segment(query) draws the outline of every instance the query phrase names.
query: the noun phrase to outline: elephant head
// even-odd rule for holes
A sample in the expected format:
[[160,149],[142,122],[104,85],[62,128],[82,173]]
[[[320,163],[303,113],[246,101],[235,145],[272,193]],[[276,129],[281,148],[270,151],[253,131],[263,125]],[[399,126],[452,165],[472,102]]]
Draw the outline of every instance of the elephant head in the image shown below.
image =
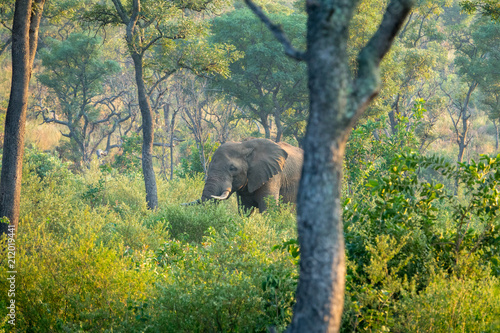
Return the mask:
[[257,190],[271,178],[282,171],[288,154],[277,144],[272,141],[265,139],[252,139],[244,142],[231,142],[225,143],[219,147],[213,156],[210,164],[204,189],[202,194],[201,201],[205,201],[210,199],[223,200],[227,199],[232,193],[245,188],[251,193]]

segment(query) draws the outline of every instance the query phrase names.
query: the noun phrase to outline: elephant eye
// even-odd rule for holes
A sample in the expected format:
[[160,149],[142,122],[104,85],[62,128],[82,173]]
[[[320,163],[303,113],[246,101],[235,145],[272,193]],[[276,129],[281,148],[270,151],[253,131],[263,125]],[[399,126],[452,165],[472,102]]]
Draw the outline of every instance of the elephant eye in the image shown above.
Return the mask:
[[229,170],[235,172],[233,171],[237,171],[237,170],[236,166],[232,165],[230,165]]

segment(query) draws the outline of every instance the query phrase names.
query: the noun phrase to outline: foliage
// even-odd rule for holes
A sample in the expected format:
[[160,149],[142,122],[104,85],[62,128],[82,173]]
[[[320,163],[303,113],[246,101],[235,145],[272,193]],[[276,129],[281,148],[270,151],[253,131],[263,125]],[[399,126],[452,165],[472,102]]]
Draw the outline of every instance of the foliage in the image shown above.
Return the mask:
[[[259,235],[264,237],[262,224],[243,220],[235,225],[228,225],[227,229],[219,233],[212,228],[204,239],[201,246],[196,247],[181,243],[166,245],[163,251],[159,252],[164,263],[170,263],[166,276],[171,282],[163,291],[163,296],[160,301],[162,312],[160,322],[172,332],[183,331],[246,331],[250,330],[265,331],[268,324],[286,324],[273,308],[273,302],[277,299],[290,297],[294,288],[282,276],[290,273],[293,269],[286,260],[282,261],[269,254],[269,248],[259,241]],[[289,306],[284,306],[283,310],[290,312]],[[262,289],[263,284],[268,288]]]
[[[140,174],[132,171],[123,174],[114,169],[104,172],[95,160],[83,174],[72,174],[57,157],[28,148],[25,153],[22,208],[17,244],[18,275],[16,301],[25,306],[17,308],[17,324],[20,330],[45,331],[93,331],[112,330],[116,332],[145,331],[264,331],[273,325],[280,332],[289,324],[295,297],[300,251],[296,238],[294,210],[287,206],[278,207],[271,204],[266,214],[238,215],[234,199],[224,203],[187,207],[177,205],[199,195],[203,184],[201,177],[159,182],[160,210],[147,211]],[[382,170],[374,168],[365,182],[367,191],[360,191],[345,202],[344,216],[348,266],[343,332],[362,331],[367,332],[433,330],[444,333],[447,327],[457,330],[464,325],[471,330],[495,331],[498,326],[500,275],[497,191],[500,157],[483,157],[478,161],[455,166],[437,158],[429,158],[408,152],[399,154]],[[436,173],[453,179],[458,175],[461,183],[460,197],[451,196],[438,182],[425,180]],[[0,304],[7,302],[5,281],[0,284]],[[465,296],[478,302],[462,302]]]
[[31,173],[39,177],[40,180],[43,180],[47,177],[54,180],[61,180],[67,179],[70,175],[67,163],[62,163],[61,160],[49,153],[44,153],[40,151],[36,148],[29,148],[25,151],[23,169],[24,175],[27,175]]
[[465,12],[469,14],[473,14],[476,12],[480,12],[484,16],[489,16],[493,20],[500,21],[500,5],[498,1],[492,0],[476,0],[474,1],[468,0],[464,1],[461,1],[460,4],[462,8]]
[[[366,186],[372,193],[371,197],[352,203],[347,198],[344,216],[347,256],[349,260],[348,271],[349,310],[345,316],[346,323],[368,330],[383,330],[396,324],[394,318],[401,314],[394,303],[401,294],[412,293],[424,298],[420,292],[432,284],[432,278],[437,271],[448,275],[452,279],[463,279],[472,285],[481,284],[480,279],[491,277],[494,285],[499,272],[499,255],[497,250],[500,243],[498,208],[499,157],[482,156],[480,162],[461,163],[458,168],[437,157],[426,158],[415,154],[396,156],[388,170],[367,181]],[[445,177],[458,180],[464,187],[463,199],[448,193],[442,184],[424,180],[427,168],[435,169]],[[461,327],[461,318],[449,317],[451,327]],[[493,316],[483,322],[486,326],[494,324]],[[498,310],[492,302],[489,314]],[[442,214],[445,210],[451,213]]]
[[[177,176],[181,178],[194,177],[198,174],[204,174],[204,168],[202,164],[200,156],[199,149],[194,143],[184,149],[190,153],[185,153],[189,156],[186,158],[182,158],[179,168],[176,171]],[[203,151],[205,155],[205,160],[209,164],[212,156],[217,149],[220,145],[219,143],[211,141],[210,138],[204,143],[204,147]]]
[[[245,109],[244,117],[257,120],[264,126],[266,138],[270,138],[269,117],[274,117],[278,131],[278,139],[282,140],[281,135],[285,133],[298,139],[302,138],[304,128],[307,106],[305,65],[287,57],[283,54],[281,45],[261,22],[248,9],[239,9],[215,19],[212,29],[214,41],[218,43],[225,42],[230,43],[235,46],[237,50],[244,51],[244,57],[233,62],[229,67],[231,75],[228,79],[218,78],[215,85],[231,96],[236,98],[238,104]],[[280,12],[270,13],[272,20],[280,23],[287,32],[293,44],[301,46],[304,44],[305,30],[305,16],[301,14],[284,14]]]
[[404,295],[402,304],[404,315],[397,325],[402,332],[469,332],[497,332],[500,328],[500,310],[498,280],[488,277],[477,280],[469,279],[460,279],[455,277],[447,278],[442,275],[434,276],[432,281],[424,291],[418,294],[414,292]]
[[[104,137],[102,128],[109,124],[111,117],[115,115],[120,118],[117,114],[103,116],[95,98],[104,93],[103,85],[104,79],[108,76],[118,72],[120,68],[117,62],[102,59],[99,45],[101,41],[97,38],[75,33],[70,35],[67,40],[61,41],[53,39],[46,40],[49,47],[41,52],[41,57],[44,71],[38,75],[39,82],[51,89],[57,98],[58,103],[52,103],[50,98],[46,99],[47,106],[42,106],[40,111],[45,122],[53,122],[65,126],[68,133],[62,134],[70,139],[72,145],[79,153],[79,159],[88,162],[97,145]],[[92,136],[96,136],[97,144],[91,141]],[[97,131],[98,127],[102,131]]]
[[113,167],[119,169],[123,172],[141,172],[141,158],[140,160],[141,152],[142,138],[137,134],[133,134],[130,136],[123,138],[123,143],[121,147],[122,153],[116,156],[114,162]]
[[211,229],[218,231],[222,230],[226,227],[235,223],[233,215],[222,205],[218,205],[212,209],[207,209],[206,205],[210,205],[210,203],[186,210],[183,206],[172,206],[167,209],[163,209],[149,216],[144,222],[146,226],[150,227],[157,224],[164,225],[167,230],[169,230],[169,234],[174,238],[188,242],[201,242],[207,231]]
[[427,111],[424,107],[425,101],[421,99],[417,99],[413,105],[411,117],[400,114],[395,115],[398,121],[395,126],[395,131],[391,136],[385,127],[386,121],[383,116],[379,121],[368,120],[363,124],[359,124],[352,132],[351,137],[347,144],[345,158],[345,166],[349,192],[353,193],[359,186],[363,186],[363,183],[374,171],[387,169],[397,155],[407,153],[411,151],[418,150],[421,139],[417,134],[419,129],[423,124],[424,115]]
[[[149,331],[209,330],[214,328],[265,331],[269,325],[285,328],[290,316],[294,285],[289,276],[296,275],[295,268],[282,251],[271,251],[272,245],[284,238],[293,237],[294,216],[287,209],[281,213],[276,209],[272,218],[280,221],[275,224],[270,216],[260,215],[242,217],[236,211],[235,203],[189,207],[178,206],[190,192],[199,191],[203,184],[201,179],[159,183],[160,195],[167,193],[174,203],[155,212],[147,211],[140,175],[132,173],[122,175],[115,172],[104,172],[93,162],[84,174],[69,173],[66,165],[53,157],[37,151],[27,150],[24,174],[22,211],[27,213],[22,216],[18,234],[16,260],[18,266],[16,300],[21,306],[17,307],[16,327],[22,331],[46,332],[83,331],[112,331],[116,332]],[[7,305],[7,281],[0,283],[0,304]],[[3,318],[6,313],[3,309],[0,314]],[[1,273],[6,274],[2,264]]]

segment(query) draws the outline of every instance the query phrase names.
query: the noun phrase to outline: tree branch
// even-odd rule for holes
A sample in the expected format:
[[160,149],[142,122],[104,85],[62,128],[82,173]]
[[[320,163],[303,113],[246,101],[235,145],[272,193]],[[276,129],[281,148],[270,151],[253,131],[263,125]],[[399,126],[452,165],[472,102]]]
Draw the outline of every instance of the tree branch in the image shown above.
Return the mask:
[[413,4],[413,0],[391,0],[385,13],[379,28],[359,54],[357,59],[358,65],[358,73],[354,83],[351,105],[346,116],[348,122],[352,122],[355,118],[361,114],[371,101],[378,93],[380,89],[380,71],[379,66],[381,61],[390,48],[394,39],[404,22],[411,9]]
[[0,56],[4,53],[7,48],[12,42],[12,37],[9,37],[2,47],[0,49]]
[[300,61],[305,60],[307,54],[294,48],[282,29],[280,25],[274,24],[266,15],[259,6],[258,6],[251,0],[244,0],[247,5],[254,13],[268,28],[272,32],[275,37],[283,46],[285,50],[285,54],[290,57]]
[[167,79],[174,73],[176,72],[176,70],[172,70],[170,71],[166,71],[164,75],[157,80],[152,86],[148,92],[148,96],[152,96],[151,95],[156,87],[161,83]]
[[112,0],[113,3],[117,11],[117,12],[121,19],[124,24],[126,25],[128,24],[130,20],[127,16],[124,9],[122,4],[120,0]]
[[[130,46],[131,47],[132,47],[133,37],[135,28],[139,17],[140,7],[140,0],[133,0],[133,7],[131,16],[129,21],[125,23],[127,26],[126,28],[128,44],[129,42]],[[142,49],[141,52],[142,54]]]
[[143,51],[145,51],[147,50],[159,40],[163,38],[163,33],[162,31],[158,29],[159,33],[159,35],[154,38],[144,47],[143,46]]

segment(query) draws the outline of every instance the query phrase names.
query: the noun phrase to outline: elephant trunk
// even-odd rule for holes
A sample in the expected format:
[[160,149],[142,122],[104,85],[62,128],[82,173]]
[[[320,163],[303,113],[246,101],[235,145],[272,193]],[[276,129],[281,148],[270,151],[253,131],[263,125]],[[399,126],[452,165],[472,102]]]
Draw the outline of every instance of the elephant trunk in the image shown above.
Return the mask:
[[209,177],[206,181],[201,200],[206,201],[211,199],[220,200],[225,200],[231,195],[232,191],[231,183],[211,177]]
[[201,198],[188,203],[183,203],[180,205],[185,206],[189,206],[196,205],[202,203],[202,199]]

